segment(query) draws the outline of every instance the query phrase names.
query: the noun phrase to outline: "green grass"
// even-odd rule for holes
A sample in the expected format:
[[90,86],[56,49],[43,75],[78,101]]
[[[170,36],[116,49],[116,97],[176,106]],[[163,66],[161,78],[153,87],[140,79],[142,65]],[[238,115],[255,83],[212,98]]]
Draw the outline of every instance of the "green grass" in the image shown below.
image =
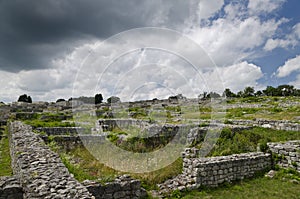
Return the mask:
[[7,128],[6,128],[3,135],[4,135],[0,141],[0,152],[1,150],[0,159],[0,176],[8,176],[12,175],[11,162],[10,152],[9,145],[8,132]]
[[[240,132],[232,133],[231,129],[225,128],[223,129],[219,138],[216,144],[213,149],[208,156],[213,156],[228,155],[232,154],[241,153],[252,152],[257,150],[257,146],[260,146],[263,151],[267,150],[266,145],[267,142],[278,142],[292,140],[300,140],[300,136],[299,132],[293,131],[287,131],[270,129],[258,127],[254,127],[253,129],[248,130],[244,130]],[[201,148],[201,143],[195,147]]]
[[67,122],[53,121],[49,121],[33,120],[25,120],[24,123],[31,126],[36,127],[74,127],[75,125],[75,123],[71,122]]
[[[218,188],[211,189],[205,188],[199,191],[196,190],[191,192],[185,193],[176,198],[190,199],[196,199],[201,198],[206,199],[210,199],[214,198],[219,199],[263,199],[300,199],[300,174],[297,174],[288,170],[280,170],[272,179],[265,177],[259,177],[254,179],[250,179],[235,183],[232,185],[224,185]],[[177,197],[170,197],[175,198]]]
[[[72,173],[77,180],[82,181],[86,179],[95,180],[102,183],[111,181],[119,175],[124,174],[123,172],[120,172],[106,166],[100,162],[91,155],[88,150],[83,147],[79,147],[67,153],[57,149],[57,147],[50,147],[60,154],[61,159],[68,169],[70,173]],[[133,177],[141,180],[143,187],[149,190],[152,189],[156,189],[156,184],[161,183],[170,178],[177,175],[177,174],[181,173],[182,169],[182,159],[180,158],[170,165],[166,167],[156,171],[146,173],[138,174],[128,173]]]

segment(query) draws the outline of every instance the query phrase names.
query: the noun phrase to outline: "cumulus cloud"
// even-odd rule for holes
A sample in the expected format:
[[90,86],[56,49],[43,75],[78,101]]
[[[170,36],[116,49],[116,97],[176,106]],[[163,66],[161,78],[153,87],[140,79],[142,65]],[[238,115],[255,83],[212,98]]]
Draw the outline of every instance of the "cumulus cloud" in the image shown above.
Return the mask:
[[265,45],[264,48],[265,51],[270,51],[276,48],[283,48],[287,49],[291,47],[292,48],[293,48],[298,45],[299,45],[300,39],[300,23],[299,23],[294,26],[293,26],[292,30],[290,34],[288,34],[283,38],[282,39],[278,38],[273,39],[273,38],[268,39],[268,40]]
[[[263,74],[260,67],[254,64],[244,61],[229,66],[223,67],[217,69],[211,74],[206,74],[208,77],[208,79],[211,75],[212,77],[218,75],[221,77],[224,89],[225,88],[229,88],[234,91],[236,92],[242,90],[247,86],[249,86],[258,87],[257,80],[259,80],[262,76],[263,78]],[[225,90],[218,90],[220,93]]]
[[284,65],[279,67],[277,70],[277,77],[281,77],[279,78],[285,77],[289,75],[293,72],[300,72],[300,55],[299,55],[294,58],[287,60]]
[[213,1],[207,0],[200,0],[199,4],[198,15],[200,16],[198,16],[200,20],[202,19],[206,19],[210,17],[211,17],[222,8],[224,4],[224,0],[217,0]]
[[[15,100],[15,95],[26,93],[32,95],[34,100],[54,100],[61,97],[66,98],[73,96],[91,95],[101,92],[105,98],[114,95],[118,95],[124,100],[148,99],[156,97],[161,98],[180,93],[193,98],[204,91],[213,91],[222,92],[225,87],[229,87],[234,91],[242,90],[245,86],[261,86],[256,83],[263,75],[260,67],[251,63],[248,58],[259,57],[258,51],[264,49],[268,51],[281,46],[295,46],[300,37],[300,24],[293,26],[290,35],[283,38],[276,38],[276,33],[287,20],[283,18],[264,17],[280,8],[284,1],[256,0],[234,2],[201,0],[184,1],[176,0],[141,1],[137,0],[121,1],[88,0],[83,4],[80,0],[68,1],[11,1],[5,0],[0,2],[0,56],[1,80],[9,86],[0,88],[1,94],[6,92],[4,100]],[[171,28],[183,33],[189,38],[194,41],[194,45],[187,45],[183,40],[163,34],[145,35],[135,35],[126,38],[134,42],[126,43],[127,39],[105,42],[108,37],[121,31],[146,26],[154,26]],[[193,64],[200,65],[200,69],[193,68]],[[199,46],[203,49],[200,53],[196,53]],[[160,48],[160,50],[147,48],[151,46]],[[146,48],[141,47],[146,39]],[[187,62],[186,56],[191,63]]]
[[248,7],[248,9],[250,14],[256,14],[254,15],[261,14],[267,14],[274,11],[275,10],[281,7],[286,0],[249,0]]
[[152,1],[128,0],[124,1],[112,0],[85,0],[84,2],[80,0],[46,0],[42,1],[30,0],[23,1],[15,0],[2,0],[0,3],[0,11],[1,15],[0,20],[0,69],[7,71],[17,72],[21,70],[43,69],[52,67],[51,60],[55,59],[62,58],[76,47],[81,45],[89,40],[97,38],[102,39],[129,29],[147,26],[157,26],[178,29],[192,14],[196,12],[197,6],[193,6],[198,0],[185,1],[177,0],[162,0]]
[[244,60],[247,56],[252,55],[255,51],[257,47],[264,45],[267,39],[274,34],[280,25],[286,21],[284,20],[278,20],[270,19],[266,21],[262,21],[257,17],[249,17],[245,19],[234,17],[234,20],[226,18],[219,18],[213,21],[211,25],[195,28],[190,31],[190,35],[192,39],[193,39],[201,45],[218,65],[228,65],[238,61]]

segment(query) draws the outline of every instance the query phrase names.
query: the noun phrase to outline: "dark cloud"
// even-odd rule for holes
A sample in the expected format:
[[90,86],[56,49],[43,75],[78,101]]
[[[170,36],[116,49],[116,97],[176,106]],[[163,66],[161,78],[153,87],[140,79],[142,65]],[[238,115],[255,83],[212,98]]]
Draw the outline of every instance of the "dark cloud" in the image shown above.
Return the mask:
[[169,0],[158,0],[156,1],[148,0],[51,0],[2,0],[0,3],[0,69],[8,71],[30,70],[34,69],[51,67],[50,63],[53,58],[59,57],[71,50],[81,42],[93,38],[105,38],[122,31],[137,27],[152,26],[161,26],[175,29],[186,20],[189,16],[191,9],[196,8],[195,1]]

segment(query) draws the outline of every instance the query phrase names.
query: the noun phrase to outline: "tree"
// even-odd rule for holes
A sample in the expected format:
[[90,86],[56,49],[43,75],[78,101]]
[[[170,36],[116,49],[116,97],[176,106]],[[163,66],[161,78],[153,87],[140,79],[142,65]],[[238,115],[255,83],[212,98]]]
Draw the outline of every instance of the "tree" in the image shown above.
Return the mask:
[[19,95],[18,102],[21,102],[32,103],[32,98],[31,97],[26,95],[27,94],[24,94],[20,96]]
[[281,85],[277,87],[277,93],[281,95],[279,96],[293,96],[294,92],[295,92],[295,90],[294,86],[290,85]]
[[59,98],[61,99],[57,99],[56,102],[56,103],[65,101],[65,99]]
[[226,97],[224,96],[229,97],[236,97],[236,94],[232,92],[229,88],[226,88],[223,93],[223,97]]
[[95,97],[95,104],[99,104],[102,103],[103,99],[103,98],[102,94],[96,94]]
[[254,96],[255,91],[253,87],[249,87],[249,86],[245,88],[242,96],[245,97],[249,97]]
[[262,96],[263,95],[262,91],[258,90],[255,94],[255,96]]
[[207,96],[207,98],[217,98],[221,97],[220,94],[217,93],[212,91],[213,92],[210,92]]
[[277,89],[271,86],[266,86],[268,87],[264,90],[263,91],[264,94],[268,96],[278,96],[278,94]]
[[112,96],[108,98],[107,101],[109,103],[116,103],[121,102],[120,98],[116,96]]

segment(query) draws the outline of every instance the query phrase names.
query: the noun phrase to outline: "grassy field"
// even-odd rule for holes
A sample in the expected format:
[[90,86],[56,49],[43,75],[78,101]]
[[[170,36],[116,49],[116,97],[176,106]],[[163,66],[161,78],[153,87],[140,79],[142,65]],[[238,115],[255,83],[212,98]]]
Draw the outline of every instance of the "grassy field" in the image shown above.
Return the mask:
[[7,138],[8,132],[6,128],[3,135],[4,135],[0,141],[0,176],[8,176],[12,175],[11,162],[9,146],[9,141],[8,136]]

